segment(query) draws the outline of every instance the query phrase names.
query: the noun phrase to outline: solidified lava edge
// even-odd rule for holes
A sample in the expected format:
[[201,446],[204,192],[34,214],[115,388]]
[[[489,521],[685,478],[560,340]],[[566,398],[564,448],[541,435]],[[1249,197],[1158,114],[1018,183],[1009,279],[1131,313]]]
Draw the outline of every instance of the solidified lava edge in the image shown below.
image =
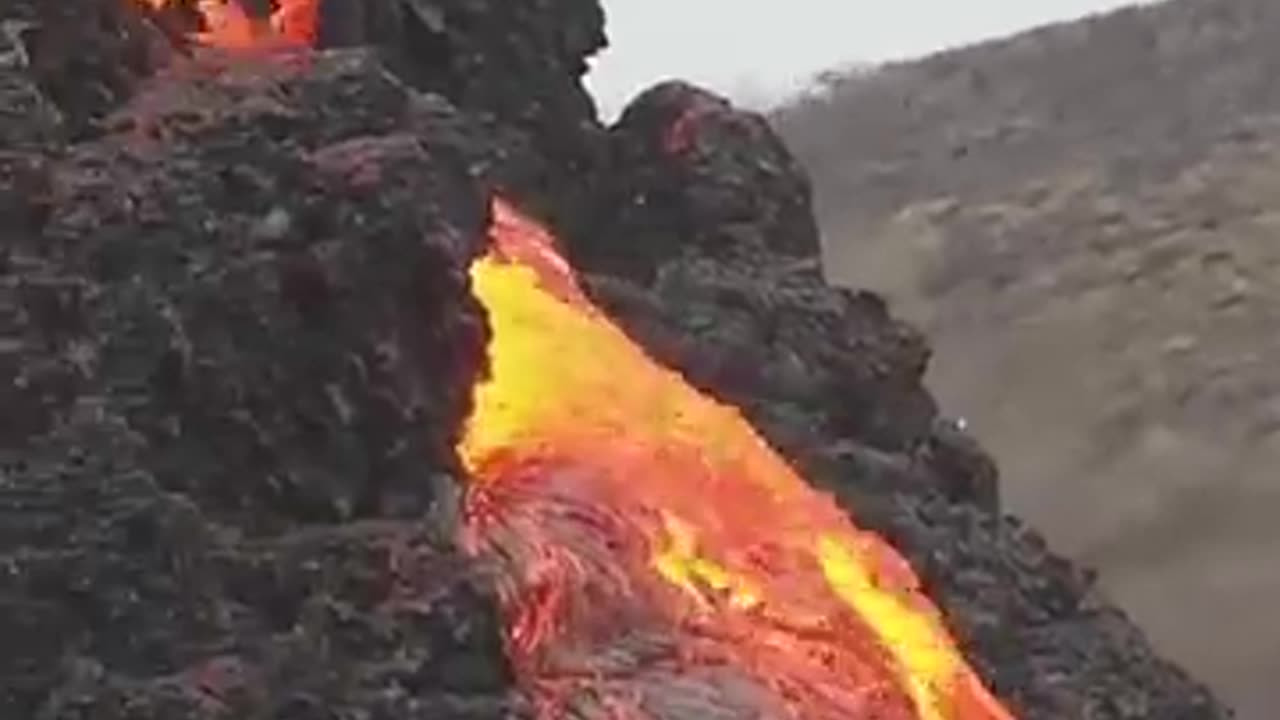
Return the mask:
[[0,637],[21,651],[0,656],[0,717],[68,718],[279,717],[474,718],[520,716],[530,709],[514,690],[492,589],[442,532],[443,501],[463,473],[454,451],[483,360],[487,329],[465,271],[484,250],[488,198],[497,190],[551,223],[592,297],[653,355],[746,414],[767,438],[868,528],[888,537],[915,567],[979,673],[1021,718],[1220,718],[1229,714],[1204,688],[1152,652],[1139,630],[1095,593],[1087,574],[1049,552],[1035,533],[999,514],[991,460],[940,415],[921,383],[928,348],[874,296],[824,287],[806,179],[763,120],[683,83],[660,85],[637,98],[614,127],[601,127],[580,81],[586,58],[603,44],[603,15],[594,0],[329,3],[318,33],[325,51],[293,63],[210,61],[203,71],[174,57],[157,22],[118,0],[15,1],[0,10],[0,376],[0,527]]

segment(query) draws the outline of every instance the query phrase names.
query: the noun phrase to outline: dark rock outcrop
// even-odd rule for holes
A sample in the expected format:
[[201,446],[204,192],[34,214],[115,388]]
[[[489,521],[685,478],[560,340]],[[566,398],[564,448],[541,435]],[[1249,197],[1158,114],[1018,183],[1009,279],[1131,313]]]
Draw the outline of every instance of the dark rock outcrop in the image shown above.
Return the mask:
[[[13,0],[0,9],[0,117],[5,118],[1,137],[7,144],[15,126],[34,125],[41,136],[81,136],[93,133],[97,121],[128,99],[137,86],[168,59],[163,34],[126,3],[109,0],[71,0],[53,3],[36,0]],[[24,85],[31,89],[15,91]]]
[[[694,253],[721,261],[767,251],[795,260],[814,260],[819,252],[806,177],[762,117],[736,112],[723,100],[697,91],[687,84],[671,82],[649,89],[629,105],[610,134],[602,170],[598,172],[595,202],[587,211],[587,238],[570,248],[577,262],[594,269],[651,280],[661,264],[677,256]],[[595,239],[600,232],[612,232],[616,237]]]
[[0,715],[7,717],[298,717],[355,712],[398,718],[494,717],[506,703],[509,683],[493,601],[452,546],[448,491],[460,473],[453,450],[483,359],[486,326],[465,274],[487,228],[487,195],[470,173],[471,155],[452,109],[406,90],[367,53],[354,51],[311,57],[300,63],[203,65],[155,80],[107,125],[107,135],[53,157],[33,156],[7,176],[0,295],[0,407],[0,633],[9,649],[0,660]]

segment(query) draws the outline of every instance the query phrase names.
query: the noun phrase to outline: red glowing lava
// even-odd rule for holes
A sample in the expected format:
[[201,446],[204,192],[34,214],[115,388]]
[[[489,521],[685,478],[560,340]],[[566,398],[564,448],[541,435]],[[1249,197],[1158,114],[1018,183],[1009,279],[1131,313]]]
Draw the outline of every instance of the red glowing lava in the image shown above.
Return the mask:
[[[658,365],[589,302],[545,231],[498,201],[492,232],[492,252],[471,268],[475,291],[489,312],[491,376],[476,389],[474,413],[459,449],[475,480],[469,496],[469,548],[500,566],[510,623],[510,647],[524,680],[540,698],[547,717],[562,717],[583,704],[624,717],[680,717],[665,705],[660,682],[650,692],[647,678],[701,678],[724,691],[711,705],[749,696],[765,717],[990,720],[1011,718],[966,664],[907,562],[878,537],[856,528],[830,498],[812,489],[760,438],[738,412],[697,392],[677,374]],[[658,658],[646,665],[621,648],[650,645]],[[612,662],[636,675],[629,684],[603,669]]]
[[247,50],[280,47],[311,47],[317,38],[319,0],[277,0],[270,15],[265,18],[254,17],[236,0],[135,0],[157,11],[174,6],[187,5],[195,10],[201,18],[203,29],[193,36],[196,41],[207,46],[230,50]]

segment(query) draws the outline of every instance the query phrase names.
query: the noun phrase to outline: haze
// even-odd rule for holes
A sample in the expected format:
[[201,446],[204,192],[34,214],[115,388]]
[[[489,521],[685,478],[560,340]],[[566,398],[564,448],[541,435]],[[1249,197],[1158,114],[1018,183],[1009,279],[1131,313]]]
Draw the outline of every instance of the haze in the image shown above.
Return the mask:
[[746,102],[761,102],[802,86],[817,71],[852,62],[878,62],[911,57],[1060,20],[1069,19],[1130,4],[1114,0],[969,0],[965,2],[836,0],[602,0],[607,12],[611,47],[597,59],[589,83],[605,116],[611,119],[636,92],[657,81],[673,77],[686,78]]

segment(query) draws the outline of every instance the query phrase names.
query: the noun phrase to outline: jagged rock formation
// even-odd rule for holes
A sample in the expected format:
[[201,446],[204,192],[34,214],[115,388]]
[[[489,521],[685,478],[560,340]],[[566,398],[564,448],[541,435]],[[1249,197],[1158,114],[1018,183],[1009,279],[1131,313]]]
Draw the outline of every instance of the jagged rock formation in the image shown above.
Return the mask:
[[0,289],[0,469],[0,633],[8,649],[0,663],[0,716],[37,718],[114,717],[139,718],[289,716],[359,712],[397,718],[492,717],[511,700],[495,608],[453,547],[435,497],[460,472],[453,449],[483,357],[485,321],[469,290],[465,267],[484,247],[487,195],[469,173],[471,149],[451,107],[407,90],[364,51],[319,56],[299,68],[258,63],[187,69],[152,81],[122,109],[98,120],[97,139],[42,154],[5,152]]
[[1258,1],[1181,0],[1100,16],[846,78],[821,96],[781,109],[775,123],[814,177],[832,279],[884,291],[930,334],[939,355],[931,379],[948,408],[972,418],[974,430],[1000,460],[1007,504],[1045,530],[1055,545],[1101,571],[1102,581],[1164,648],[1222,691],[1249,720],[1273,717],[1280,650],[1271,611],[1280,595],[1280,568],[1271,558],[1277,535],[1280,388],[1276,382],[1276,198],[1280,100],[1274,37],[1280,29],[1280,5]]
[[[1031,531],[998,516],[994,469],[983,452],[940,416],[920,381],[929,355],[920,335],[894,320],[877,296],[831,290],[821,283],[806,180],[762,120],[681,84],[647,92],[610,131],[595,123],[578,78],[601,33],[596,3],[334,3],[321,38],[346,49],[282,58],[183,62],[168,45],[180,16],[150,21],[110,0],[5,6],[0,93],[24,102],[0,127],[0,408],[0,635],[23,649],[0,658],[0,715],[41,718],[303,717],[436,718],[518,717],[527,709],[512,686],[489,585],[453,546],[451,510],[461,471],[453,450],[472,385],[483,367],[484,315],[468,291],[467,264],[483,249],[487,196],[496,188],[544,214],[560,231],[596,297],[653,352],[714,393],[737,403],[818,482],[836,492],[863,525],[883,531],[920,569],[980,671],[1024,718],[1225,718],[1210,694],[1153,655],[1135,628],[1091,592],[1088,577],[1048,552]],[[95,19],[77,35],[59,35],[70,17]],[[83,45],[83,55],[57,44],[66,36]]]
[[17,0],[7,3],[0,18],[0,90],[4,148],[32,140],[76,137],[92,131],[93,122],[127,99],[140,82],[165,61],[167,50],[162,33],[123,3],[42,3],[29,0]]

